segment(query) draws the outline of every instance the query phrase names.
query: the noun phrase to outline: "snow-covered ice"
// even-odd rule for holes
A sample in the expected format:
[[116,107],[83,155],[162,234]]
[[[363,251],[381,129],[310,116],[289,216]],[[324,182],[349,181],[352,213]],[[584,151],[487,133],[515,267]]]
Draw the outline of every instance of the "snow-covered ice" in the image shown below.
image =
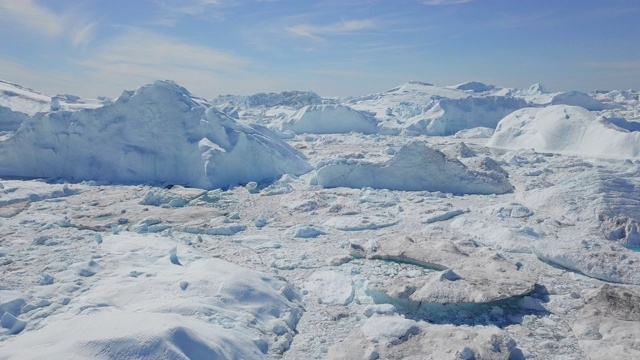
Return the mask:
[[326,134],[327,133],[340,133],[359,132],[365,134],[373,134],[379,132],[378,120],[371,114],[355,110],[343,105],[311,105],[300,110],[295,114],[288,121],[283,124],[282,129],[284,131],[290,130],[297,134],[306,133]]
[[0,109],[4,108],[8,108],[14,111],[30,115],[33,115],[39,112],[46,112],[55,108],[59,110],[65,110],[72,111],[82,109],[88,109],[100,107],[111,102],[111,99],[106,98],[94,99],[88,99],[73,95],[47,95],[20,85],[0,80]]
[[321,98],[315,93],[298,91],[201,99],[171,81],[160,81],[123,94],[117,99],[88,100],[68,95],[51,96],[4,81],[0,85],[0,359],[81,358],[263,359],[621,359],[638,357],[640,273],[640,194],[638,143],[640,104],[637,90],[552,93],[539,84],[523,90],[472,82],[447,87],[412,81],[381,93],[351,98]]
[[0,173],[6,176],[33,178],[37,177],[104,181],[112,183],[146,182],[160,184],[177,184],[210,189],[257,181],[274,180],[286,173],[298,175],[311,170],[303,156],[265,128],[244,126],[212,107],[205,107],[185,89],[172,82],[159,81],[153,84],[141,87],[134,92],[124,92],[115,102],[96,109],[87,109],[75,112],[59,111],[37,114],[25,120],[16,133],[0,144]]
[[473,171],[455,159],[447,159],[442,152],[431,148],[420,142],[414,141],[401,147],[388,162],[380,164],[352,161],[337,160],[328,163],[318,169],[315,182],[325,187],[348,187],[357,188],[368,187],[395,190],[416,191],[421,190],[438,191],[461,194],[499,194],[511,191],[512,187],[508,180],[496,172],[484,173]]
[[529,108],[516,111],[501,120],[488,145],[501,148],[514,149],[533,149],[539,152],[548,152],[606,158],[631,159],[640,159],[640,123],[628,121],[622,118],[610,119],[598,116],[584,108],[575,106],[557,105],[544,108]]

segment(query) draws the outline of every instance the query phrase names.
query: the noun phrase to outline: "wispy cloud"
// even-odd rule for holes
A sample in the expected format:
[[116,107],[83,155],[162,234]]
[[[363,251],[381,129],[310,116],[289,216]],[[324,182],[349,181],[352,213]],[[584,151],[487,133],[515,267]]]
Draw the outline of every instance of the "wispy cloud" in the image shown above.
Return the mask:
[[211,48],[187,43],[180,39],[162,35],[146,30],[138,28],[130,28],[123,34],[111,40],[106,44],[84,64],[107,69],[112,64],[132,64],[165,70],[169,67],[227,70],[237,69],[248,63],[248,59],[218,51]]
[[138,28],[129,28],[123,34],[112,39],[98,50],[79,63],[86,71],[88,75],[96,81],[110,84],[110,88],[122,89],[136,87],[142,84],[158,79],[172,79],[202,94],[208,93],[220,83],[222,78],[245,77],[247,67],[253,64],[250,59],[232,54],[219,51],[212,48],[200,45],[187,43],[181,39],[158,34],[150,31]]
[[455,5],[467,3],[474,1],[472,0],[423,0],[423,4],[431,6],[438,6]]
[[176,25],[180,19],[194,17],[206,17],[218,21],[222,21],[227,17],[226,10],[241,4],[241,0],[153,0],[158,7],[159,13],[159,18],[151,21],[150,24],[172,27]]
[[224,4],[222,0],[189,0],[171,1],[165,0],[163,1],[157,1],[157,4],[166,10],[175,13],[185,15],[189,15],[193,16],[202,14],[212,7],[218,7]]
[[341,35],[366,30],[374,29],[378,26],[378,22],[372,19],[365,19],[363,20],[348,20],[326,25],[301,24],[289,27],[286,29],[289,34],[300,37],[304,37],[318,41],[326,40],[322,36],[335,35]]
[[20,27],[25,30],[36,32],[43,36],[52,37],[56,37],[63,33],[64,29],[64,24],[61,17],[53,12],[44,7],[37,4],[31,0],[23,0],[19,1],[11,0],[0,0],[0,20],[4,22],[12,23]]
[[98,22],[94,21],[88,21],[89,16],[80,12],[68,10],[60,13],[55,12],[39,4],[32,0],[23,0],[19,1],[9,0],[0,0],[0,21],[10,24],[17,29],[46,38],[63,38],[69,41],[75,46],[83,46],[88,44],[93,38],[94,32],[97,26]]
[[93,22],[82,26],[78,28],[78,30],[73,33],[71,38],[73,46],[85,46],[90,43],[94,36],[94,31],[98,22]]

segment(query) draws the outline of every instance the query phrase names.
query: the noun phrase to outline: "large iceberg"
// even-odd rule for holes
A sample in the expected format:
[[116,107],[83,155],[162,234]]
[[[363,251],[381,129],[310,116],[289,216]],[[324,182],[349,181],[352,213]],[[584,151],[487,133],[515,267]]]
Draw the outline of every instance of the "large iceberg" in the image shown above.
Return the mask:
[[392,159],[384,163],[371,163],[356,161],[335,160],[319,168],[316,177],[317,184],[328,188],[335,187],[344,187],[359,188],[368,187],[382,189],[410,191],[437,191],[460,194],[500,194],[512,191],[513,187],[505,176],[497,171],[483,172],[473,171],[457,160],[448,158],[441,152],[427,146],[422,142],[415,141],[402,146],[395,154]]
[[487,146],[510,149],[533,149],[539,152],[548,152],[604,158],[640,159],[640,123],[620,118],[610,119],[599,117],[585,108],[565,105],[555,105],[544,108],[527,108],[516,111],[501,120]]
[[461,130],[479,127],[495,128],[499,121],[505,116],[514,111],[527,106],[527,104],[524,100],[510,97],[489,96],[480,98],[473,97],[469,97],[462,99],[442,99],[438,100],[437,104],[430,109],[425,113],[408,122],[406,128],[411,133],[437,136],[452,135]]
[[369,95],[348,100],[348,104],[355,110],[373,112],[380,122],[381,132],[387,134],[404,133],[410,135],[418,135],[441,136],[452,135],[461,130],[479,127],[495,128],[500,119],[518,109],[530,106],[525,100],[514,96],[512,90],[478,82],[470,82],[450,87],[441,87],[422,82],[412,81],[382,93]]
[[105,181],[111,183],[168,183],[209,189],[226,187],[253,181],[264,181],[277,178],[284,174],[300,175],[312,169],[302,154],[285,143],[269,130],[260,126],[246,126],[239,124],[201,99],[194,97],[184,88],[170,81],[157,81],[133,91],[125,91],[115,102],[96,109],[86,109],[75,112],[59,111],[40,113],[26,119],[15,134],[0,144],[0,176],[61,178],[74,181],[87,180]]
[[300,110],[289,120],[282,125],[282,131],[290,130],[296,133],[312,133],[321,134],[340,133],[359,132],[365,134],[374,134],[379,132],[378,120],[372,115],[366,112],[358,111],[343,105],[311,105]]

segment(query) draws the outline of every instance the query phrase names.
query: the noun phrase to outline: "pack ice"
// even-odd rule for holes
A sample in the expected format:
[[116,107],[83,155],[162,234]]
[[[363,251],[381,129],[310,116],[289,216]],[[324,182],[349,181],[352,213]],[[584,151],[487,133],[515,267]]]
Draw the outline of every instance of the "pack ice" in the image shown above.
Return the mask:
[[160,81],[123,94],[117,99],[84,99],[71,95],[48,95],[14,84],[0,81],[0,359],[165,359],[633,359],[640,358],[640,312],[640,161],[638,153],[640,98],[636,90],[551,93],[539,83],[528,89],[512,89],[473,81],[448,87],[413,81],[383,92],[348,98],[322,98],[313,92],[295,91],[202,99],[170,81]]

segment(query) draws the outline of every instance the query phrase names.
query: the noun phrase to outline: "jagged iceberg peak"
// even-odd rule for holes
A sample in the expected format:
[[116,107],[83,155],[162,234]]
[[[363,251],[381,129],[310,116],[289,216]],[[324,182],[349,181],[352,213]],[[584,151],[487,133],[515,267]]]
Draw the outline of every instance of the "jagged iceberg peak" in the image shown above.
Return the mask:
[[528,93],[532,95],[539,94],[548,94],[549,92],[545,85],[538,83],[534,83],[536,84],[531,85],[527,91]]
[[140,102],[146,101],[151,99],[160,103],[164,101],[173,101],[178,100],[192,108],[211,105],[204,99],[193,95],[185,88],[171,80],[157,80],[152,83],[139,87],[134,91],[126,90],[114,101],[117,103],[124,103],[129,101],[133,98]]

